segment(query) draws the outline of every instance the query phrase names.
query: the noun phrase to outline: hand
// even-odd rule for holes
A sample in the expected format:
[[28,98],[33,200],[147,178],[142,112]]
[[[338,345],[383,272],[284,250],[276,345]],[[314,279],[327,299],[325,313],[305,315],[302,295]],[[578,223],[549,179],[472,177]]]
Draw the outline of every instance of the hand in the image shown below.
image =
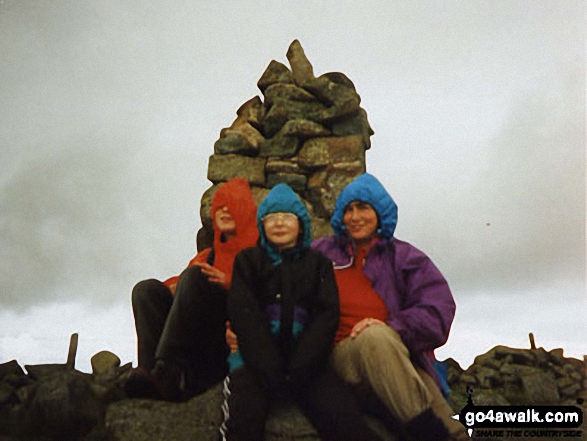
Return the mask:
[[225,336],[226,342],[230,350],[230,353],[234,353],[238,351],[238,342],[236,334],[232,331],[230,321],[226,321],[226,329]]
[[199,262],[194,264],[200,267],[203,274],[209,277],[208,278],[209,282],[224,286],[226,279],[225,273],[207,263],[201,263]]
[[351,331],[350,336],[350,337],[354,339],[355,338],[363,331],[368,327],[370,326],[377,325],[386,325],[383,321],[373,318],[365,318],[355,324]]

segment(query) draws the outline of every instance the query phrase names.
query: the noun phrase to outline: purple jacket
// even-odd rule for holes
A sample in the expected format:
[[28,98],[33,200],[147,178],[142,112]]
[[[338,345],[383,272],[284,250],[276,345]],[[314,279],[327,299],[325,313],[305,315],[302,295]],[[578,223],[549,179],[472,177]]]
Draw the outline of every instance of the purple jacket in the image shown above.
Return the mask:
[[[413,360],[436,380],[431,351],[445,343],[455,314],[455,303],[448,285],[445,279],[437,268],[423,252],[408,243],[395,238],[391,241],[381,239],[376,242],[367,254],[364,264],[364,272],[373,283],[373,287],[383,300],[389,312],[388,324],[398,332],[409,351]],[[320,251],[332,261],[335,269],[341,269],[352,264],[353,259],[351,242],[344,237],[331,236],[314,241],[312,247]]]

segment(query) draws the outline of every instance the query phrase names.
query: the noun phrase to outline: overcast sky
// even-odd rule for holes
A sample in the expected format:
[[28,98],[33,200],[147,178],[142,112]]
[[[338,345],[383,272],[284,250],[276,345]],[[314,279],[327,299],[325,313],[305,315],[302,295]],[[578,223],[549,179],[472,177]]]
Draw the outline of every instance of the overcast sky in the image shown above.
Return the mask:
[[299,39],[316,73],[343,71],[355,84],[375,133],[367,158],[367,169],[381,180],[400,206],[397,236],[425,251],[447,277],[457,302],[457,314],[448,344],[438,352],[439,358],[453,357],[466,366],[497,343],[527,348],[529,331],[547,350],[562,346],[571,357],[587,354],[585,201],[585,72],[586,2],[567,0],[408,1],[179,1],[169,2],[48,0],[44,2],[0,0],[0,285],[0,363],[16,358],[22,364],[65,362],[70,333],[80,332],[78,367],[89,371],[89,357],[103,348],[117,353],[124,362],[135,361],[135,335],[130,303],[131,288],[141,279],[177,275],[194,255],[200,197],[211,184],[206,178],[207,162],[221,129],[230,125],[240,104],[260,93],[255,84],[272,58],[287,64],[285,53],[292,40]]

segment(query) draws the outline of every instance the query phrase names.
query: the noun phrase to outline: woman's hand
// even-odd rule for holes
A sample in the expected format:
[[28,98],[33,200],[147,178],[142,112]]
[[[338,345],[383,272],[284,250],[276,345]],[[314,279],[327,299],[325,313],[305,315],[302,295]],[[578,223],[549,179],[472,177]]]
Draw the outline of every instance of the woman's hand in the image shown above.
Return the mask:
[[225,336],[226,342],[230,350],[230,353],[234,353],[238,351],[238,342],[236,334],[232,331],[230,321],[226,321],[226,329]]
[[383,321],[373,318],[365,318],[360,321],[354,325],[349,336],[354,339],[363,331],[368,327],[376,325],[387,325]]
[[201,268],[202,273],[208,277],[209,282],[224,286],[226,279],[225,273],[207,263],[201,263],[199,262],[194,264]]

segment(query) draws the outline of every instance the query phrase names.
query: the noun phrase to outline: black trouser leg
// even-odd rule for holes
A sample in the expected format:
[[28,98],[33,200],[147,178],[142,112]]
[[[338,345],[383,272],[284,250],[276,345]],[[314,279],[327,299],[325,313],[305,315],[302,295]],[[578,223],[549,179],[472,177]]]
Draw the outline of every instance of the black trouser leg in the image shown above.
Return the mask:
[[363,413],[357,403],[351,389],[331,370],[326,370],[297,389],[296,400],[306,415],[318,432],[320,438],[326,441],[380,441],[381,437],[368,426]]
[[133,289],[132,294],[132,305],[137,336],[138,356],[138,366],[150,371],[154,366],[156,349],[159,342],[170,310],[173,302],[173,298],[168,287],[158,280],[152,279],[139,282]]
[[221,439],[225,441],[264,441],[265,426],[269,405],[268,396],[260,381],[244,367],[236,369],[225,381],[224,388],[225,400],[222,407],[224,420],[220,427]]
[[225,323],[227,319],[226,304],[227,292],[220,287],[210,283],[199,267],[194,266],[186,269],[181,275],[178,282],[174,301],[163,331],[156,354],[156,358],[180,364],[186,369],[187,394],[192,395],[202,392],[221,380],[226,376],[228,369],[226,358],[228,354],[228,348],[225,341]]

